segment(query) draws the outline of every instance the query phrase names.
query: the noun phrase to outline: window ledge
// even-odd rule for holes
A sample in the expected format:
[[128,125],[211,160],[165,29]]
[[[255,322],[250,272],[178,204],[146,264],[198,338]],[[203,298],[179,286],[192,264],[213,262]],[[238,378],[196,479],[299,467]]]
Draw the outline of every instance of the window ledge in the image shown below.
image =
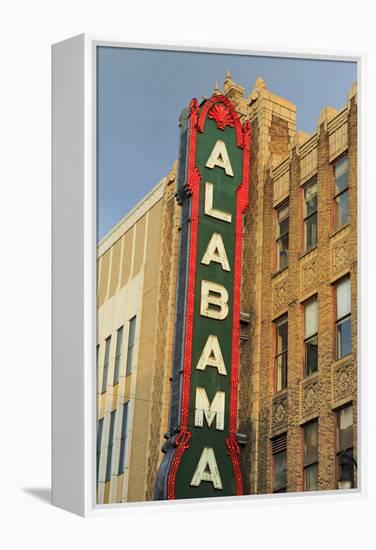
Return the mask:
[[314,372],[307,375],[303,376],[302,381],[303,384],[307,383],[313,380],[318,377],[318,370]]
[[313,251],[317,249],[317,244],[304,251],[300,254],[299,259],[301,259],[312,252]]
[[329,236],[330,239],[334,237],[336,235],[343,231],[347,228],[349,228],[349,223],[348,223],[344,225],[332,232]]
[[273,401],[279,398],[285,396],[283,395],[287,395],[287,387],[286,387],[274,393],[272,398],[273,400]]
[[287,270],[288,270],[288,266],[287,266],[283,268],[282,268],[277,271],[273,272],[271,275],[272,278],[276,277],[280,274]]
[[351,353],[347,355],[342,357],[339,359],[334,359],[332,365],[335,367],[339,367],[339,366],[353,362],[354,358],[354,357],[353,353]]

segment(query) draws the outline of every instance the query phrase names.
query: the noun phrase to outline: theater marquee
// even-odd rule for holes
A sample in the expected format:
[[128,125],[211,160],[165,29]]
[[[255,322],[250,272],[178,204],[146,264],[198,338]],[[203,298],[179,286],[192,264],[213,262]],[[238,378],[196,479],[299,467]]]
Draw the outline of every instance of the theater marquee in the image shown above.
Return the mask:
[[155,495],[157,499],[193,498],[238,495],[243,492],[239,460],[239,446],[236,438],[239,347],[240,292],[242,245],[242,217],[247,206],[250,158],[250,126],[248,121],[242,125],[232,103],[225,96],[215,95],[200,105],[193,99],[188,110],[182,112],[177,197],[182,206],[181,230],[179,254],[179,273],[176,310],[174,355],[171,382],[169,431],[163,450],[165,454],[158,473]]

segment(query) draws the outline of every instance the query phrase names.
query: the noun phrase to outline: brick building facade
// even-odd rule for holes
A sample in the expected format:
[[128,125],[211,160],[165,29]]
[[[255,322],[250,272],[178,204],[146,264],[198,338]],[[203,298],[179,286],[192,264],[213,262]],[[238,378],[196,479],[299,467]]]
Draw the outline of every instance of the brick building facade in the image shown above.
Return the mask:
[[[295,130],[296,110],[294,104],[271,93],[262,79],[258,79],[251,94],[247,97],[228,72],[221,92],[233,102],[242,120],[249,119],[252,127],[251,178],[249,189],[249,208],[244,216],[238,426],[248,441],[240,452],[245,494],[356,487],[357,353],[357,110],[355,85],[351,88],[346,106],[339,112],[327,107],[321,112],[316,131],[309,136]],[[174,199],[176,163],[170,174],[127,216],[98,245],[98,503],[151,500],[168,418],[169,386],[173,340],[180,208]],[[129,349],[132,355],[132,366],[128,361]]]

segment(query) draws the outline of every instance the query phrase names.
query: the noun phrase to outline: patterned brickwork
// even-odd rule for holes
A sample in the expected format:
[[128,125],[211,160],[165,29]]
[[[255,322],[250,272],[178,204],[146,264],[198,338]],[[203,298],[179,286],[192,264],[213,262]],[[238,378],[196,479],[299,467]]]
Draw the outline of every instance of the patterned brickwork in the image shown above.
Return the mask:
[[[271,438],[287,431],[287,491],[301,491],[303,487],[303,426],[307,422],[318,418],[319,434],[319,474],[318,481],[320,490],[337,488],[336,471],[336,412],[339,407],[352,403],[354,408],[354,419],[356,425],[356,101],[351,97],[348,111],[342,110],[337,117],[333,110],[323,111],[319,128],[313,136],[291,148],[289,157],[276,166],[272,163],[272,171],[265,170],[263,186],[262,293],[253,295],[253,311],[260,313],[260,354],[254,354],[255,367],[251,369],[251,379],[258,373],[258,385],[251,385],[251,400],[258,412],[257,423],[257,441],[251,440],[256,450],[251,456],[258,464],[254,487],[256,493],[268,493],[273,491]],[[352,354],[344,361],[335,361],[334,318],[335,298],[333,282],[350,272],[351,278],[352,298],[352,329],[353,333]],[[341,155],[345,152],[344,144],[348,144],[349,167],[349,224],[336,233],[333,232],[333,137],[329,145],[329,131],[336,132],[336,146]],[[305,378],[303,370],[304,301],[316,294],[318,301],[318,336],[319,346],[318,372]],[[317,176],[318,194],[318,246],[307,252],[303,250],[303,203],[302,184],[313,176]],[[289,323],[288,346],[288,375],[287,388],[276,394],[274,388],[274,341],[273,320],[287,313]],[[275,207],[287,198],[289,205],[289,253],[288,268],[275,274]],[[353,440],[356,447],[356,426]],[[261,128],[259,136],[265,136]],[[261,260],[255,259],[255,266]],[[249,347],[255,346],[251,340]],[[257,315],[254,320],[257,327]],[[345,139],[344,132],[349,132]]]
[[258,178],[257,147],[259,136],[257,121],[252,124],[251,173],[249,196],[249,207],[245,213],[243,233],[242,281],[241,294],[241,311],[248,313],[250,317],[248,340],[243,342],[240,348],[239,393],[238,407],[239,431],[247,436],[247,443],[240,455],[240,463],[242,471],[245,495],[252,492],[251,482],[254,478],[255,452],[255,425],[252,419],[254,412],[252,405],[251,396],[254,390],[252,385],[251,368],[254,357],[254,349],[251,344],[255,337],[255,321],[256,313],[254,308],[256,260],[254,252],[257,243],[255,229],[257,222],[255,215],[258,200],[256,183]]
[[169,379],[172,361],[173,330],[174,322],[176,282],[178,255],[178,243],[180,208],[175,199],[175,182],[177,165],[167,178],[163,199],[163,229],[161,245],[161,268],[159,276],[159,285],[158,308],[156,321],[157,331],[157,337],[154,355],[152,406],[149,447],[148,459],[147,484],[145,500],[152,500],[154,495],[154,487],[157,470],[162,457],[161,448],[163,440],[163,435],[167,430],[167,424],[169,389]]

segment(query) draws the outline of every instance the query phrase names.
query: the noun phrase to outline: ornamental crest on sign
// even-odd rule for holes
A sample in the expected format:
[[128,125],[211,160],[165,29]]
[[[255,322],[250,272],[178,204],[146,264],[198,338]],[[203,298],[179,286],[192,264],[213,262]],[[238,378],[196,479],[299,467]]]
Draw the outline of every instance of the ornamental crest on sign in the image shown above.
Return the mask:
[[231,127],[234,127],[234,123],[233,116],[229,109],[222,103],[218,103],[211,108],[209,112],[209,118],[215,120],[218,128],[222,130],[228,125]]

